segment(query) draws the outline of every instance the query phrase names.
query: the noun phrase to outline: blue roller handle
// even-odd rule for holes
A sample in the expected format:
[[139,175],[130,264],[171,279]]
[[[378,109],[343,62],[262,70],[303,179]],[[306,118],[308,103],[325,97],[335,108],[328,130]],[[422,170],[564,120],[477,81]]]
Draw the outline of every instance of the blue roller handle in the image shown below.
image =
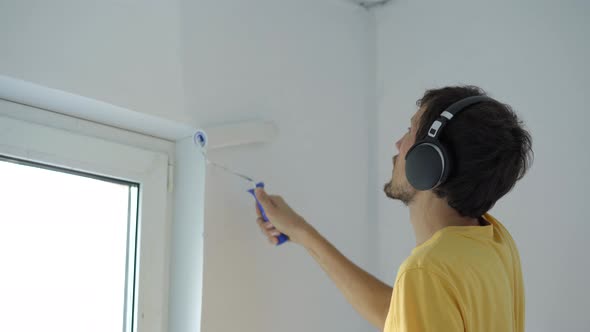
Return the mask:
[[[254,197],[256,201],[258,207],[261,212],[264,222],[268,222],[269,220],[263,208],[255,194],[255,188],[251,189],[249,189],[248,192],[251,193]],[[277,237],[278,241],[277,245],[280,245],[285,242],[289,240],[288,236],[282,233],[278,236]],[[256,184],[256,188],[264,188],[264,182],[260,182]]]

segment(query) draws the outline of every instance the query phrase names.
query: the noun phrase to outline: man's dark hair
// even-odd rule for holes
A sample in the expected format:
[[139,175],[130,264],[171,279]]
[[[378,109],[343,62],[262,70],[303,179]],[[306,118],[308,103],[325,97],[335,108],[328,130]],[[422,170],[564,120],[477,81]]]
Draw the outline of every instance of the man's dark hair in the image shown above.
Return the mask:
[[[476,218],[481,216],[492,208],[496,202],[513,188],[516,182],[522,178],[532,163],[533,155],[531,137],[509,105],[494,101],[485,101],[470,106],[451,120],[443,130],[438,139],[447,147],[453,164],[453,168],[446,182],[432,191],[439,197],[447,199],[449,206],[457,210],[460,215]],[[487,96],[483,90],[474,86],[458,86],[427,90],[422,98],[417,101],[417,106],[426,108],[420,120],[416,137],[417,141],[426,137],[428,129],[433,122],[447,107],[461,99],[472,96]]]

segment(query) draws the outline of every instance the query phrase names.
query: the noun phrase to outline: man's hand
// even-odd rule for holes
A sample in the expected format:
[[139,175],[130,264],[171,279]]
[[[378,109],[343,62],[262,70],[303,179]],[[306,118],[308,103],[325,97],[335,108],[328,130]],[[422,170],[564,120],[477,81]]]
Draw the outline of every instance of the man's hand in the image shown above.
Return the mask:
[[258,217],[257,221],[262,231],[268,238],[272,244],[276,244],[278,241],[276,237],[281,233],[289,236],[291,242],[300,244],[307,232],[311,231],[311,226],[286,203],[282,197],[273,195],[269,195],[261,188],[257,188],[255,192],[257,198],[265,211],[270,222],[264,222],[261,213],[257,205],[256,209]]

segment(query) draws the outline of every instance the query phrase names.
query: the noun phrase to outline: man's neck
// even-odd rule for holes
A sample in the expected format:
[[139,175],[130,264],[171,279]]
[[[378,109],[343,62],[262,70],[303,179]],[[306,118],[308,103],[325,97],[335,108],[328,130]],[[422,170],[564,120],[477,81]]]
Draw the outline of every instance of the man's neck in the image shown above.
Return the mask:
[[446,200],[439,198],[433,193],[429,191],[421,191],[416,194],[413,201],[409,204],[410,212],[410,218],[414,231],[416,239],[416,247],[428,240],[438,231],[448,226],[476,226],[480,224],[478,218],[463,217],[458,214],[458,212],[449,206]]

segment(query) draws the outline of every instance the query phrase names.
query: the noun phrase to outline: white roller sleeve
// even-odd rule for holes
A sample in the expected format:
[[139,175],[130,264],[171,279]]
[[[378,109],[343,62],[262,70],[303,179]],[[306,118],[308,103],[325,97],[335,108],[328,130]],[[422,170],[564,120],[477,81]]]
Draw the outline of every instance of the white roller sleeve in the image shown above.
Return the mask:
[[226,147],[250,144],[270,142],[278,135],[278,128],[273,122],[267,121],[254,121],[250,122],[243,122],[200,129],[206,133],[207,139],[205,147],[208,150],[217,149]]

